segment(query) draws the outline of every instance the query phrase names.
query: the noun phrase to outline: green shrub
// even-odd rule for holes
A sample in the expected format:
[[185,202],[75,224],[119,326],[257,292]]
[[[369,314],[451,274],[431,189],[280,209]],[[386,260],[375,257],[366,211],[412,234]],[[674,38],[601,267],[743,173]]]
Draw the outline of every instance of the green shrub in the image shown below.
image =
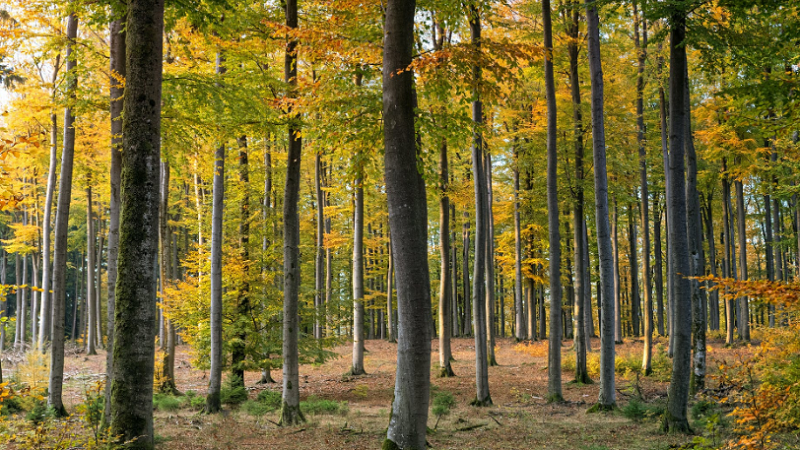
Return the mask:
[[660,404],[648,404],[639,399],[634,397],[625,405],[620,409],[625,417],[638,422],[644,419],[661,416],[665,410],[664,405]]
[[206,402],[206,401],[205,397],[201,396],[194,396],[189,399],[189,406],[194,410],[200,410],[204,409]]
[[268,390],[264,390],[258,393],[257,398],[258,402],[268,407],[272,410],[278,410],[282,405],[282,395],[280,392]]
[[436,416],[440,416],[447,415],[455,404],[455,399],[452,393],[445,391],[435,392],[432,404],[432,413]]
[[329,400],[321,399],[315,396],[311,396],[306,400],[300,402],[300,408],[304,413],[314,415],[322,414],[343,415],[347,413],[349,409],[347,402],[341,402],[333,400]]
[[241,378],[234,376],[229,376],[221,388],[220,398],[222,403],[227,404],[238,404],[242,403],[248,399],[248,395],[243,385]]
[[240,406],[241,410],[250,415],[255,416],[262,416],[266,414],[275,410],[275,409],[267,406],[257,401],[252,400],[248,400]]
[[52,408],[48,408],[45,400],[40,400],[36,399],[33,404],[32,408],[28,411],[25,418],[35,424],[40,424],[47,419],[55,416],[54,412],[55,412]]
[[153,403],[154,409],[161,411],[173,411],[178,410],[181,406],[181,400],[173,396],[168,395],[164,394],[155,394],[153,398]]

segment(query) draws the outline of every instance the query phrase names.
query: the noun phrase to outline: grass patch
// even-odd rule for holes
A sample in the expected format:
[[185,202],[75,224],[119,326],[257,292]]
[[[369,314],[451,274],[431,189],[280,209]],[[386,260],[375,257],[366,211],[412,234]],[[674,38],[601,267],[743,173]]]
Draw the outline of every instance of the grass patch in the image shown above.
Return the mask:
[[256,399],[257,400],[248,400],[241,405],[242,410],[248,414],[254,416],[262,416],[266,414],[280,409],[282,402],[282,396],[280,392],[268,390],[260,391]]
[[178,398],[170,395],[156,393],[153,397],[153,405],[155,410],[168,412],[169,411],[174,411],[180,409],[182,405],[182,401]]
[[300,402],[300,408],[305,414],[318,415],[322,414],[337,415],[345,415],[349,410],[348,402],[340,402],[338,401],[321,399],[312,395],[305,400]]

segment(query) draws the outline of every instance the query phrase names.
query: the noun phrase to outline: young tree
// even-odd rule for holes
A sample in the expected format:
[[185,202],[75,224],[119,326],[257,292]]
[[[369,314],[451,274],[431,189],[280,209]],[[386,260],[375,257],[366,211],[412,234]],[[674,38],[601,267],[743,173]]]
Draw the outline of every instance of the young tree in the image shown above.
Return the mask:
[[385,153],[385,176],[388,198],[389,218],[397,284],[398,324],[397,364],[394,397],[387,437],[383,444],[384,450],[425,448],[429,397],[430,371],[431,302],[427,250],[427,206],[424,180],[417,165],[418,151],[415,134],[413,72],[407,69],[412,61],[416,2],[412,0],[387,0],[385,13],[383,72],[383,108]]
[[[50,363],[50,372],[47,405],[61,415],[67,415],[62,400],[64,364],[64,335],[66,283],[68,222],[72,188],[72,180],[75,139],[74,117],[70,105],[65,110],[64,131],[58,199],[55,225],[53,273],[52,318],[52,339]],[[65,54],[69,101],[74,101],[77,87],[77,63],[73,50],[77,36],[78,17],[73,11],[67,19],[67,45]]]
[[[214,156],[214,168],[213,181],[211,246],[210,255],[211,260],[210,281],[211,285],[210,318],[210,362],[209,387],[205,409],[208,414],[218,412],[221,406],[220,400],[222,371],[222,260],[224,195],[225,165],[225,144],[221,143],[216,149]],[[218,52],[216,62],[216,74],[221,75],[225,73],[224,59],[220,51]]]
[[455,376],[450,363],[451,355],[450,337],[451,333],[451,296],[453,295],[451,278],[450,241],[450,205],[448,193],[448,183],[449,179],[448,170],[447,141],[443,140],[440,146],[439,174],[440,178],[440,241],[441,273],[439,303],[439,353],[440,377],[446,377]]
[[158,216],[159,200],[158,189],[161,136],[161,120],[162,43],[164,0],[129,0],[126,29],[127,51],[127,75],[125,89],[123,120],[123,147],[120,234],[114,334],[114,359],[111,410],[111,434],[119,437],[132,448],[150,449],[154,447],[152,396],[153,392],[154,347],[153,338],[155,327],[157,275],[155,271],[158,247]]

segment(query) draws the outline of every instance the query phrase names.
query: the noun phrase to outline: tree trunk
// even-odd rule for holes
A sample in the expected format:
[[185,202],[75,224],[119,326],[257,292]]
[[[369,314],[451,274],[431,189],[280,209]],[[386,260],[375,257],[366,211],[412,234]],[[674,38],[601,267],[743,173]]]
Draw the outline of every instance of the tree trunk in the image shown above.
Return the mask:
[[[212,204],[212,223],[210,256],[211,260],[210,277],[210,290],[211,294],[210,307],[210,358],[209,385],[205,409],[206,413],[215,413],[219,411],[221,406],[220,399],[223,358],[222,325],[222,256],[225,172],[225,144],[223,143],[216,148],[214,158],[214,164]],[[222,76],[226,71],[224,64],[225,60],[221,52],[218,52],[216,62],[216,74]]]
[[[737,274],[735,260],[735,245],[733,239],[733,223],[730,186],[727,170],[727,161],[723,157],[722,166],[722,172],[723,215],[724,231],[723,235],[724,257],[723,271],[726,278],[730,278],[737,279]],[[725,299],[726,311],[726,345],[732,345],[734,340],[735,315],[734,299]]]
[[245,276],[240,285],[237,297],[237,313],[240,321],[236,327],[237,333],[237,340],[231,343],[232,360],[231,364],[231,374],[235,383],[240,383],[239,386],[244,387],[247,331],[247,318],[250,313],[250,286],[249,281],[250,265],[249,242],[250,232],[249,215],[249,169],[247,136],[241,136],[237,138],[238,150],[238,178],[243,195],[240,205],[239,236],[239,248]]
[[[659,210],[658,205],[658,197],[656,197],[656,204],[654,207],[654,242],[655,264],[655,280],[656,302],[656,317],[657,331],[660,336],[665,336],[664,317],[664,291],[662,244],[662,212],[663,208]],[[655,210],[659,211],[656,215]]]
[[[638,14],[636,1],[633,5],[635,18],[634,23],[635,45],[637,50],[637,97],[636,101],[637,115],[637,138],[639,158],[639,170],[641,190],[642,252],[644,292],[644,339],[642,368],[645,375],[649,375],[652,370],[651,358],[652,354],[653,319],[650,256],[650,236],[649,195],[647,179],[647,158],[645,142],[646,127],[644,120],[644,75],[647,47],[647,24]],[[640,45],[639,25],[641,19],[642,39]]]
[[[692,277],[700,277],[705,275],[704,270],[705,266],[702,237],[702,226],[699,196],[697,188],[697,158],[694,145],[691,124],[691,102],[690,98],[688,69],[685,65],[684,105],[685,109],[685,142],[687,166],[686,186],[687,208],[687,230],[689,243],[690,268]],[[706,357],[706,291],[701,289],[699,281],[693,278],[689,281],[692,297],[692,313],[693,365],[691,375],[690,392],[694,393],[705,388]]]
[[[159,262],[160,272],[159,276],[162,299],[162,312],[163,306],[164,290],[169,280],[173,278],[170,268],[171,250],[171,232],[168,224],[169,204],[170,169],[169,162],[165,159],[161,164],[161,176],[159,206],[159,241],[160,245]],[[173,395],[178,392],[174,377],[174,327],[170,320],[164,318],[164,334],[159,338],[163,338],[162,345],[163,356],[161,370],[159,377],[161,383],[158,388],[160,392]]]
[[552,55],[553,43],[550,0],[542,0],[543,22],[545,57],[545,78],[547,109],[547,200],[549,229],[550,291],[550,333],[548,359],[548,388],[547,401],[552,402],[559,402],[563,400],[561,381],[561,276],[560,263],[561,257],[558,208],[557,159],[557,115]]
[[611,223],[613,263],[614,293],[614,325],[615,344],[623,344],[622,315],[621,309],[620,272],[618,228],[618,210],[616,196],[613,196],[613,218]]
[[429,400],[430,368],[430,333],[431,307],[427,247],[427,207],[424,181],[417,165],[418,153],[415,136],[414,113],[413,73],[406,68],[412,63],[415,5],[415,0],[387,0],[385,17],[383,79],[383,117],[392,118],[384,123],[385,159],[385,175],[392,243],[397,281],[398,321],[399,327],[394,398],[384,449],[424,449],[426,445],[426,434]]
[[115,304],[115,292],[117,277],[117,267],[119,248],[120,192],[121,178],[122,116],[124,88],[122,82],[126,73],[126,51],[124,27],[125,19],[118,19],[110,23],[110,68],[112,75],[110,79],[111,155],[110,171],[109,226],[108,241],[107,274],[108,287],[107,294],[107,348],[104,420],[105,425],[110,424],[111,416],[111,392],[113,369],[113,347]]
[[[283,211],[284,225],[284,287],[283,310],[283,344],[282,348],[283,362],[283,401],[280,424],[287,427],[305,421],[299,406],[299,319],[298,308],[301,271],[300,266],[300,248],[298,204],[299,198],[301,155],[302,145],[299,115],[290,109],[291,119],[288,125],[288,137],[287,172],[286,176]],[[296,98],[297,74],[297,40],[292,38],[287,41],[284,67],[285,81],[288,85],[287,94],[289,98]],[[296,29],[298,25],[297,10],[297,0],[285,0],[285,15],[287,28]]]
[[628,252],[631,284],[630,289],[631,321],[632,337],[639,337],[640,333],[640,305],[639,282],[638,278],[639,272],[637,252],[637,228],[633,204],[629,203],[627,208],[628,216],[628,237],[629,241]]
[[[746,225],[745,220],[746,216],[744,199],[743,182],[737,179],[734,183],[736,191],[737,203],[737,217],[739,248],[740,279],[744,281],[748,279],[747,262],[747,254]],[[741,297],[738,299],[739,313],[738,322],[739,338],[749,342],[750,339],[749,314],[749,302],[747,297]]]
[[[482,136],[483,116],[482,104],[477,87],[473,93],[472,112],[473,127],[472,140],[472,169],[474,180],[475,204],[475,238],[472,292],[472,305],[474,324],[473,329],[475,340],[476,374],[476,398],[471,403],[475,406],[487,406],[492,404],[488,381],[488,358],[486,337],[485,272],[487,242],[488,238],[487,199],[484,156],[485,158],[484,144]],[[478,52],[481,46],[481,30],[480,13],[476,5],[470,4],[468,14],[470,29],[471,43]],[[472,65],[472,80],[475,86],[481,84],[481,68],[477,65]]]
[[663,424],[665,431],[674,432],[690,432],[687,416],[692,347],[691,336],[691,296],[689,280],[682,274],[690,274],[690,266],[687,230],[686,196],[684,174],[684,151],[686,116],[686,108],[684,95],[686,58],[685,39],[685,27],[686,13],[679,8],[671,16],[670,45],[670,61],[669,96],[670,100],[669,181],[670,191],[668,195],[669,207],[668,213],[669,243],[672,271],[674,275],[672,294],[673,312],[673,366],[671,382],[669,388],[667,410]]
[[[591,104],[592,118],[595,201],[598,253],[600,265],[601,299],[612,299],[614,294],[613,273],[613,261],[609,220],[608,191],[604,118],[604,84],[601,60],[599,30],[599,19],[596,5],[587,1],[586,6],[588,44],[588,54],[590,66],[592,98]],[[606,410],[613,408],[615,404],[615,358],[614,335],[614,303],[604,301],[601,314],[600,383],[599,409]]]
[[448,183],[449,177],[448,170],[447,141],[443,139],[440,148],[440,161],[439,165],[440,173],[440,248],[441,265],[439,305],[438,309],[440,334],[439,341],[439,355],[440,377],[446,377],[455,376],[450,363],[452,357],[450,341],[451,331],[451,313],[450,308],[451,304],[452,288],[450,264],[450,205],[448,193],[449,187]]
[[[706,230],[707,236],[706,240],[709,247],[709,264],[710,272],[713,277],[717,276],[715,240],[714,235],[712,206],[713,200],[712,193],[710,191],[707,196],[705,220],[706,220]],[[710,314],[709,321],[711,330],[720,330],[719,305],[719,293],[716,289],[710,292],[709,310]]]
[[513,169],[514,187],[514,212],[515,246],[515,300],[514,304],[515,310],[515,337],[518,342],[524,340],[528,335],[524,318],[524,311],[522,291],[522,281],[521,262],[522,258],[520,208],[519,192],[520,188],[519,171],[520,157],[518,149],[515,145],[514,150],[514,165]]
[[124,101],[122,183],[120,234],[114,334],[114,366],[111,409],[112,415],[111,434],[129,443],[131,448],[152,449],[154,445],[152,396],[153,390],[154,347],[152,337],[155,330],[157,276],[155,272],[158,248],[158,190],[161,135],[160,131],[162,66],[163,0],[129,0],[126,31],[127,45],[127,73]]
[[[775,230],[771,234],[778,243],[768,250],[768,255],[772,257],[775,271],[773,280],[784,281],[784,272],[785,266],[782,261],[781,255],[782,241],[780,222],[780,201],[777,197],[773,199],[773,206],[772,210],[773,216],[772,224]],[[775,327],[775,305],[769,305],[769,327]],[[772,151],[770,158],[774,166],[777,164],[777,152]],[[778,182],[777,177],[773,175],[773,186],[777,186]],[[769,224],[766,226],[769,228]]]
[[[51,223],[53,198],[56,180],[58,132],[57,116],[54,112],[51,116],[51,146],[50,157],[42,234],[42,285],[41,303],[42,319],[38,339],[39,348],[44,352],[46,342],[50,340],[50,329],[52,325],[51,283],[52,276],[50,258],[51,260],[51,236],[52,232]],[[57,71],[54,71],[54,84]],[[55,61],[57,67],[60,58]]]
[[364,365],[364,281],[363,240],[364,210],[362,174],[355,181],[355,196],[352,269],[353,285],[353,355],[350,374],[355,376],[365,374]]
[[495,307],[496,303],[495,288],[494,221],[492,207],[493,199],[492,176],[492,169],[491,156],[488,152],[484,152],[484,175],[486,182],[486,188],[485,192],[486,202],[485,218],[486,224],[486,256],[485,269],[486,311],[487,359],[489,366],[497,366],[495,351]]
[[[67,257],[67,246],[68,224],[72,185],[72,179],[75,139],[74,117],[69,106],[65,110],[64,131],[58,199],[54,235],[53,285],[52,306],[52,338],[47,406],[55,410],[58,415],[67,415],[62,400],[64,364],[64,334]],[[76,60],[72,52],[77,35],[78,17],[73,13],[68,17],[67,28],[66,69],[68,80],[68,98],[74,102],[77,85]]]
[[324,243],[325,235],[325,212],[324,214],[325,200],[323,190],[321,151],[315,154],[315,191],[317,207],[316,251],[315,262],[315,292],[314,301],[315,311],[314,336],[317,340],[322,338],[325,327],[321,320],[325,317],[324,310],[325,299],[324,294],[324,283],[325,269],[324,265],[325,247]]
[[87,200],[86,220],[87,250],[87,297],[86,297],[88,308],[87,339],[86,344],[87,355],[96,355],[95,343],[97,338],[95,324],[98,319],[98,312],[96,308],[95,295],[95,239],[94,224],[92,208],[92,198],[91,181],[89,175],[87,175],[87,181],[89,185],[86,190]]

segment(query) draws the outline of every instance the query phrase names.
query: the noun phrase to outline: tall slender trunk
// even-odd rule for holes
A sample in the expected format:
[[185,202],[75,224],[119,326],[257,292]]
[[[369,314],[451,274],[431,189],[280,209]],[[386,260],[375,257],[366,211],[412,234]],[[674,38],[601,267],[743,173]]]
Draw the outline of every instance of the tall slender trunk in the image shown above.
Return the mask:
[[86,349],[88,355],[97,355],[95,345],[97,336],[95,324],[98,319],[98,312],[96,308],[95,295],[95,238],[93,214],[91,180],[87,174],[87,181],[89,185],[86,189],[87,200],[86,221],[87,253],[87,297],[88,313],[87,334]]
[[[737,279],[737,273],[735,264],[732,216],[730,184],[728,179],[727,166],[727,161],[723,157],[722,166],[722,187],[723,225],[724,229],[723,236],[724,257],[723,272],[723,277]],[[734,300],[730,299],[725,299],[726,313],[726,345],[732,345],[734,340],[734,328],[735,324],[734,305]]]
[[353,298],[353,355],[351,371],[351,375],[361,375],[365,373],[364,366],[364,280],[363,241],[364,209],[362,176],[355,180],[354,222],[352,268]]
[[[222,256],[225,172],[225,144],[221,143],[215,150],[214,161],[212,204],[212,223],[210,257],[211,261],[210,268],[210,358],[209,385],[205,409],[206,413],[215,413],[219,411],[221,406],[221,384],[223,360],[222,325]],[[221,52],[217,52],[216,61],[216,74],[220,76],[226,73],[225,60]]]
[[[72,109],[69,105],[65,110],[64,131],[58,199],[54,235],[52,315],[50,372],[47,405],[61,415],[66,414],[62,399],[64,364],[64,329],[65,313],[67,240],[69,212],[72,188],[73,163],[75,144],[75,129],[73,125],[75,118],[72,113]],[[68,82],[68,99],[74,102],[77,85],[76,59],[72,52],[77,35],[78,17],[72,12],[67,21],[67,44],[65,56]]]
[[[597,6],[587,0],[586,7],[588,46],[588,54],[590,66],[592,99],[591,103],[592,119],[595,201],[597,236],[601,286],[600,299],[612,299],[614,294],[613,271],[613,261],[609,219],[608,190],[604,117],[604,84],[601,60],[599,29],[599,20]],[[614,325],[614,304],[604,301],[601,314],[600,385],[599,408],[605,410],[613,408],[615,404],[615,368]]]
[[[671,358],[673,354],[674,335],[673,330],[674,316],[673,312],[674,302],[673,288],[674,284],[674,276],[672,262],[672,250],[669,244],[672,231],[669,218],[671,205],[670,204],[671,185],[669,173],[669,154],[670,150],[668,136],[669,134],[667,105],[665,92],[662,82],[659,85],[659,102],[660,132],[664,173],[665,179],[665,199],[664,210],[667,217],[666,225],[667,257],[667,332],[669,336],[668,354]],[[658,75],[660,79],[663,69],[663,60],[660,56],[658,59]],[[661,44],[659,44],[658,53],[661,54]]]
[[441,263],[440,286],[438,314],[440,334],[439,341],[439,355],[440,377],[455,376],[450,363],[452,356],[450,343],[451,329],[451,297],[453,293],[452,288],[450,264],[450,205],[448,192],[449,184],[447,145],[447,141],[443,139],[440,148],[440,159],[439,163],[440,181],[440,251]]
[[[712,205],[713,199],[712,194],[710,191],[707,195],[706,210],[705,218],[706,222],[707,241],[709,248],[709,265],[710,273],[713,277],[717,277],[715,237],[713,223],[713,216]],[[716,290],[710,291],[709,308],[710,317],[709,318],[711,330],[720,330],[719,303],[719,292]]]
[[384,33],[383,94],[383,117],[392,117],[384,126],[385,158],[385,175],[393,253],[395,258],[395,272],[397,280],[398,322],[399,326],[394,397],[387,436],[382,448],[425,449],[430,385],[430,335],[431,305],[427,250],[427,211],[425,184],[417,165],[419,149],[415,138],[413,76],[412,71],[406,70],[412,61],[414,30],[415,0],[387,0],[386,7]]
[[[288,143],[287,166],[283,211],[284,225],[284,284],[283,319],[283,381],[282,385],[283,395],[283,404],[281,412],[281,425],[292,425],[305,421],[299,406],[299,351],[298,347],[299,331],[298,303],[301,271],[299,248],[300,243],[298,206],[299,196],[302,141],[298,114],[290,109],[291,119],[288,126]],[[297,82],[297,39],[291,38],[287,41],[284,67],[285,81],[288,85],[288,98],[295,98]],[[287,28],[294,29],[298,28],[297,0],[285,0],[285,15]]]
[[622,344],[623,342],[621,293],[620,288],[620,269],[619,250],[618,227],[618,209],[616,195],[613,198],[613,209],[612,213],[613,217],[611,223],[613,263],[614,293],[614,332],[616,344]]
[[553,43],[550,0],[542,0],[543,22],[545,57],[545,78],[547,109],[547,200],[549,229],[550,283],[550,333],[548,359],[548,390],[547,399],[551,402],[559,402],[563,400],[561,381],[561,279],[560,261],[561,257],[558,205],[557,162],[557,116],[552,55]]
[[[703,277],[705,265],[702,238],[702,226],[699,195],[697,187],[697,157],[694,145],[691,122],[691,104],[688,65],[684,67],[685,73],[684,97],[685,117],[684,129],[687,166],[686,186],[687,208],[687,229],[688,237],[691,275],[695,277]],[[705,388],[706,356],[706,291],[700,288],[700,283],[695,278],[689,281],[692,298],[692,326],[691,333],[693,340],[693,365],[691,373],[690,392],[694,393]]]
[[[162,300],[162,312],[166,284],[173,278],[170,268],[171,250],[171,232],[168,224],[169,204],[170,169],[169,162],[165,159],[161,164],[161,179],[159,193],[159,265],[160,271],[159,275]],[[160,384],[159,391],[171,394],[178,393],[174,377],[174,345],[170,349],[170,342],[175,342],[171,335],[174,328],[169,320],[164,318],[164,332],[160,337],[160,342],[163,355],[159,378]]]
[[688,235],[686,224],[687,214],[684,172],[684,151],[686,116],[686,107],[684,98],[686,57],[685,38],[686,13],[679,8],[672,13],[670,36],[670,76],[669,80],[670,92],[669,187],[668,202],[669,246],[672,257],[670,262],[674,276],[672,293],[673,325],[673,365],[672,376],[668,394],[669,398],[663,426],[666,431],[675,432],[689,432],[687,410],[691,364],[691,325],[691,296],[689,280],[683,274],[690,274],[690,263]]
[[664,317],[664,290],[662,244],[662,214],[663,208],[659,209],[658,204],[658,195],[654,207],[654,242],[655,264],[655,280],[656,302],[656,325],[659,336],[665,336]]
[[[17,288],[21,295],[20,296],[19,308],[16,312],[17,320],[17,326],[19,329],[19,342],[18,347],[22,352],[26,351],[27,339],[26,335],[27,331],[27,312],[28,294],[29,288],[27,287],[28,281],[28,255],[23,253],[22,260],[22,277],[18,282],[18,286]],[[27,226],[27,220],[23,220],[23,224]]]
[[485,268],[486,310],[487,358],[489,366],[497,366],[495,351],[495,309],[496,301],[495,288],[494,221],[492,207],[493,199],[492,176],[492,166],[490,153],[485,152],[484,157],[484,175],[486,182],[486,188],[485,192],[486,200],[486,256]]
[[110,79],[110,105],[111,151],[109,178],[110,182],[109,205],[109,220],[107,270],[107,347],[105,397],[103,419],[105,426],[110,425],[111,415],[111,388],[113,381],[113,347],[115,304],[115,292],[117,277],[117,267],[119,247],[120,197],[121,173],[122,124],[123,96],[124,88],[122,82],[126,74],[126,64],[125,57],[126,51],[124,27],[126,20],[122,18],[111,22],[109,31],[110,37],[110,68],[112,75]]
[[[4,345],[6,337],[6,330],[7,322],[3,321],[4,318],[8,317],[8,297],[4,294],[0,301],[0,324],[0,353],[4,352]],[[4,248],[0,248],[0,285],[6,285],[7,277],[8,255]],[[2,367],[0,367],[0,378],[2,378]]]
[[242,269],[245,275],[239,286],[236,306],[238,317],[246,322],[237,324],[237,340],[231,343],[232,358],[231,363],[231,373],[235,382],[244,387],[247,333],[246,317],[250,314],[250,286],[249,282],[250,264],[249,241],[250,237],[249,208],[249,169],[247,136],[241,136],[237,138],[238,150],[238,180],[243,194],[239,208],[240,212],[238,233],[239,237],[239,247],[241,258],[243,264]]
[[162,46],[164,7],[163,0],[128,0],[128,18],[126,26],[127,50],[126,56],[127,68],[124,103],[121,203],[120,234],[115,314],[114,357],[111,414],[111,435],[118,436],[132,448],[150,449],[154,448],[153,417],[153,375],[155,350],[152,339],[155,328],[157,288],[157,275],[155,271],[158,249],[158,172],[161,149],[161,121]]
[[387,245],[388,249],[387,287],[387,311],[388,333],[388,341],[391,343],[396,343],[397,339],[396,318],[393,300],[393,294],[394,288],[393,284],[394,278],[394,260],[391,241],[391,236]]
[[[473,94],[472,111],[473,130],[472,137],[472,168],[474,179],[475,205],[475,238],[472,293],[472,306],[474,322],[473,330],[475,339],[476,377],[476,397],[471,404],[478,406],[487,406],[492,404],[488,381],[488,359],[486,339],[485,272],[488,224],[487,215],[487,198],[484,157],[485,153],[482,134],[483,120],[483,106],[479,94],[479,86],[482,80],[481,67],[473,64],[472,69]],[[481,49],[481,23],[480,13],[476,4],[470,4],[468,14],[471,42],[477,52]]]
[[[50,338],[52,319],[51,309],[52,307],[50,290],[52,286],[51,282],[52,276],[50,258],[51,260],[51,238],[52,230],[51,223],[53,198],[56,180],[58,133],[57,116],[54,112],[51,116],[51,145],[47,187],[42,232],[42,278],[41,311],[42,320],[39,329],[38,344],[40,349],[45,352],[45,344]],[[56,60],[55,68],[59,66],[60,54]],[[52,80],[55,86],[57,70],[54,70],[54,79]]]
[[[773,258],[775,272],[774,276],[774,280],[784,281],[784,272],[785,266],[782,262],[782,258],[780,257],[782,245],[781,244],[782,240],[780,224],[780,201],[776,196],[773,200],[773,206],[772,210],[773,218],[772,223],[774,230],[771,234],[778,243],[768,250],[768,256]],[[769,305],[769,327],[775,327],[775,305]],[[771,151],[770,159],[773,165],[777,165],[777,152]],[[773,175],[772,183],[773,187],[778,185],[777,176]],[[800,268],[800,263],[796,265]],[[800,257],[800,252],[797,256]],[[766,226],[769,228],[769,224]]]
[[[746,216],[743,187],[743,182],[737,179],[734,183],[736,192],[738,237],[739,243],[739,260],[741,280],[748,280],[747,259],[746,225],[745,220]],[[739,317],[737,318],[739,334],[740,338],[746,341],[750,341],[749,312],[749,301],[747,297],[741,297],[738,299],[739,313]]]
[[515,288],[514,292],[515,322],[515,337],[518,342],[526,338],[528,334],[526,328],[524,317],[523,299],[522,292],[522,281],[521,262],[522,258],[521,233],[520,208],[519,192],[520,188],[519,171],[520,157],[518,148],[514,146],[514,166],[513,170],[514,188],[514,216],[515,250]]
[[[635,19],[634,23],[635,45],[637,49],[637,97],[636,101],[637,115],[637,138],[639,158],[639,169],[641,192],[642,252],[644,291],[644,313],[643,318],[644,322],[643,371],[648,376],[652,370],[651,358],[652,354],[653,319],[650,255],[650,232],[649,195],[647,173],[647,158],[645,142],[646,127],[644,120],[644,91],[645,81],[644,76],[647,47],[647,24],[645,20],[640,18],[637,9],[637,3],[633,2]],[[639,24],[641,19],[642,39],[640,44]]]
[[322,169],[321,152],[315,153],[315,191],[317,207],[316,253],[315,260],[315,287],[314,304],[315,308],[314,337],[317,339],[322,339],[325,326],[322,319],[325,317],[324,310],[324,295],[325,257],[325,247],[324,243],[325,235],[325,200],[323,190],[323,179]]
[[632,337],[639,337],[640,333],[640,306],[641,302],[639,290],[639,278],[638,280],[639,271],[637,249],[637,227],[634,209],[634,205],[630,202],[627,207],[628,217],[628,253],[631,283],[630,288],[631,324]]

